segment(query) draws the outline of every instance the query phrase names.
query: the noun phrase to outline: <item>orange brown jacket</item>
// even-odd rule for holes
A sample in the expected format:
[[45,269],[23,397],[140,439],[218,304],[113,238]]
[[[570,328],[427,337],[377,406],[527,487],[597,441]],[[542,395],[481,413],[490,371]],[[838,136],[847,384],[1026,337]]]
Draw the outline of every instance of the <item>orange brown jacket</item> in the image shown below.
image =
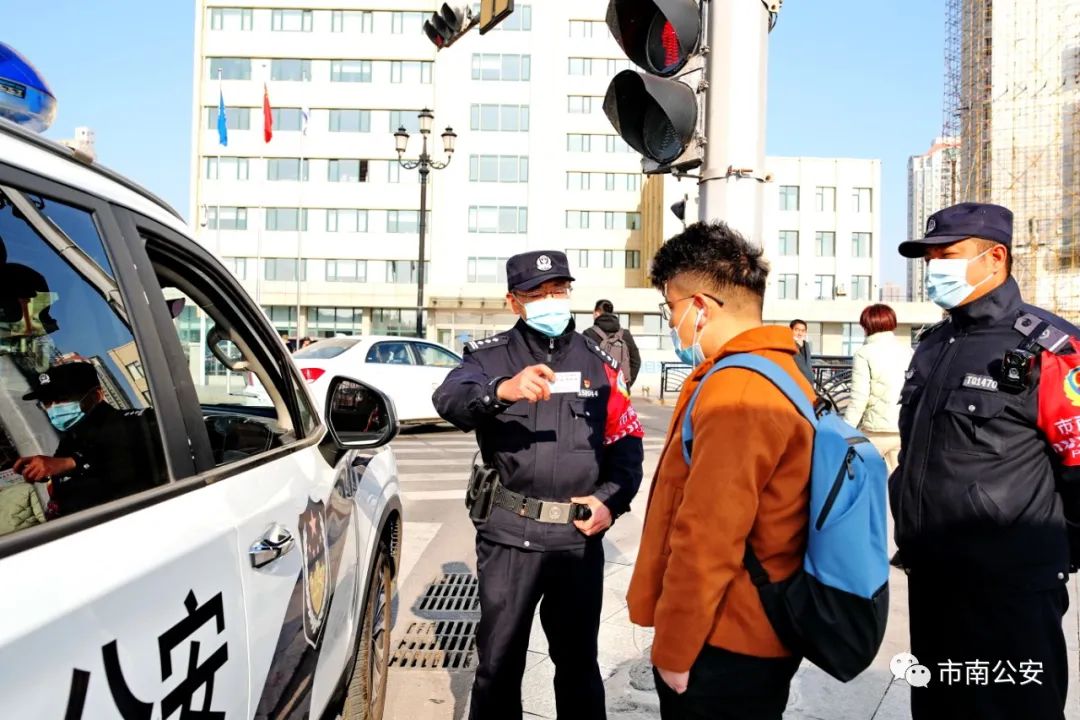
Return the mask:
[[650,492],[641,544],[627,598],[632,622],[656,629],[651,658],[655,666],[674,672],[688,672],[706,643],[740,654],[762,657],[783,657],[791,654],[774,633],[743,562],[746,538],[773,582],[787,578],[801,565],[806,545],[813,430],[783,393],[759,373],[733,367],[715,373],[703,387],[693,409],[694,445],[689,468],[682,457],[682,420],[690,397],[715,361],[735,353],[751,352],[777,362],[813,400],[813,390],[795,363],[796,347],[788,327],[765,326],[748,330],[727,343],[716,357],[699,366],[683,385]]

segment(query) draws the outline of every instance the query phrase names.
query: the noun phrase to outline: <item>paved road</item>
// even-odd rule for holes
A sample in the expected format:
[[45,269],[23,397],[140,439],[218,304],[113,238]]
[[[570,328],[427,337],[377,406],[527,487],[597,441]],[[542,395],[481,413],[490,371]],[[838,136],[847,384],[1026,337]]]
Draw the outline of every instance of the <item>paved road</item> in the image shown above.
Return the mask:
[[[471,574],[475,571],[473,532],[463,505],[465,477],[476,449],[474,438],[449,428],[406,432],[394,442],[404,494],[405,526],[402,565],[399,577],[394,636],[395,648],[409,629],[438,617],[418,608],[419,600],[445,573]],[[646,479],[631,512],[622,517],[605,538],[607,560],[599,662],[607,682],[609,717],[613,720],[642,720],[659,717],[647,658],[652,632],[634,626],[628,621],[624,596],[636,554],[648,489],[672,409],[646,403],[638,405],[646,428]],[[806,663],[796,676],[785,720],[896,720],[909,717],[907,684],[893,679],[887,665],[894,654],[908,651],[905,578],[895,570],[891,582],[891,611],[888,632],[879,657],[868,671],[847,685],[840,684]],[[467,716],[471,671],[393,668],[386,717],[408,720],[459,720]],[[538,621],[534,624],[523,690],[523,702],[527,718],[556,718],[552,688],[553,668]],[[1080,720],[1080,664],[1079,586],[1074,578],[1070,587],[1073,603],[1066,621],[1073,684],[1066,718]],[[465,613],[441,617],[475,619],[477,615]],[[452,641],[441,627],[439,639],[445,644]]]

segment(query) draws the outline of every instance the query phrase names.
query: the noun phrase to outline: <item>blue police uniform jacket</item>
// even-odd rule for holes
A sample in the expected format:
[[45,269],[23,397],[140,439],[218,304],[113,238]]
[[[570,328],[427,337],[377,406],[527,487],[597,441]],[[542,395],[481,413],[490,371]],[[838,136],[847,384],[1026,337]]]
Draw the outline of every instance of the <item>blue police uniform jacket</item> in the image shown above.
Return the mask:
[[[563,335],[551,339],[519,321],[510,331],[466,344],[463,363],[451,372],[432,397],[439,415],[463,431],[475,431],[482,460],[497,470],[500,482],[509,490],[540,500],[566,502],[572,497],[597,496],[616,517],[627,510],[642,480],[643,446],[640,432],[616,439],[605,436],[612,393],[621,392],[610,380],[617,363],[594,343],[574,331],[573,321]],[[501,507],[493,507],[489,520],[475,523],[479,535],[489,541],[536,551],[582,548],[588,538],[572,524],[545,524],[515,514]],[[556,372],[581,372],[579,392],[553,393],[549,401],[502,404],[496,397],[496,384],[535,364],[545,364]]]
[[1002,357],[1025,340],[1014,324],[1025,314],[1032,313],[1068,335],[1080,336],[1076,328],[1057,316],[1024,303],[1013,278],[977,301],[950,311],[948,319],[923,333],[910,365],[901,395],[900,430],[902,446],[898,467],[888,482],[900,562],[913,572],[935,573],[958,582],[1012,585],[1022,589],[1045,589],[1061,585],[1069,570],[1069,550],[1061,488],[1067,498],[1080,484],[1061,468],[1038,424],[1038,370],[1027,388],[1017,393],[1000,386]]

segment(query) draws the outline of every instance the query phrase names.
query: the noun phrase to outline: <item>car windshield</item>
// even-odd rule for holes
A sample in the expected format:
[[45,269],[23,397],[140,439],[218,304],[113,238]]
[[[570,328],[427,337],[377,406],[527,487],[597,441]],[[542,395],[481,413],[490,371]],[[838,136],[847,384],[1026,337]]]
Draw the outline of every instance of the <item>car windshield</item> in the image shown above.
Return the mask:
[[292,355],[296,359],[330,359],[338,356],[356,345],[360,340],[356,338],[336,338],[321,340],[303,349],[297,351]]

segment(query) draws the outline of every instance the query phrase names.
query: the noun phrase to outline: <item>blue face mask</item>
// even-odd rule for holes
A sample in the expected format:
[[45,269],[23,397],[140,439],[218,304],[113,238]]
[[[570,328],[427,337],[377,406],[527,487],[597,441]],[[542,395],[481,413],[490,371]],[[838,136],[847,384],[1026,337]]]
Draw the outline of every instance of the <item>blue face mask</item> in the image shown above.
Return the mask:
[[46,408],[46,413],[51,424],[59,431],[66,431],[84,418],[85,414],[82,409],[79,401],[58,403]]
[[701,320],[703,310],[699,308],[695,324],[695,333],[690,347],[683,347],[679,331],[693,305],[690,305],[684,313],[677,326],[671,329],[671,337],[675,353],[681,362],[695,367],[705,361],[704,354],[699,341],[700,333],[696,326]]
[[973,286],[967,280],[967,272],[969,264],[987,253],[989,249],[970,259],[959,258],[953,259],[933,259],[929,261],[926,272],[927,293],[930,300],[944,309],[949,310],[955,308],[974,292],[976,288],[993,278],[992,274]]
[[571,319],[570,299],[546,298],[523,305],[526,313],[525,321],[527,325],[548,337],[558,337],[564,333]]

